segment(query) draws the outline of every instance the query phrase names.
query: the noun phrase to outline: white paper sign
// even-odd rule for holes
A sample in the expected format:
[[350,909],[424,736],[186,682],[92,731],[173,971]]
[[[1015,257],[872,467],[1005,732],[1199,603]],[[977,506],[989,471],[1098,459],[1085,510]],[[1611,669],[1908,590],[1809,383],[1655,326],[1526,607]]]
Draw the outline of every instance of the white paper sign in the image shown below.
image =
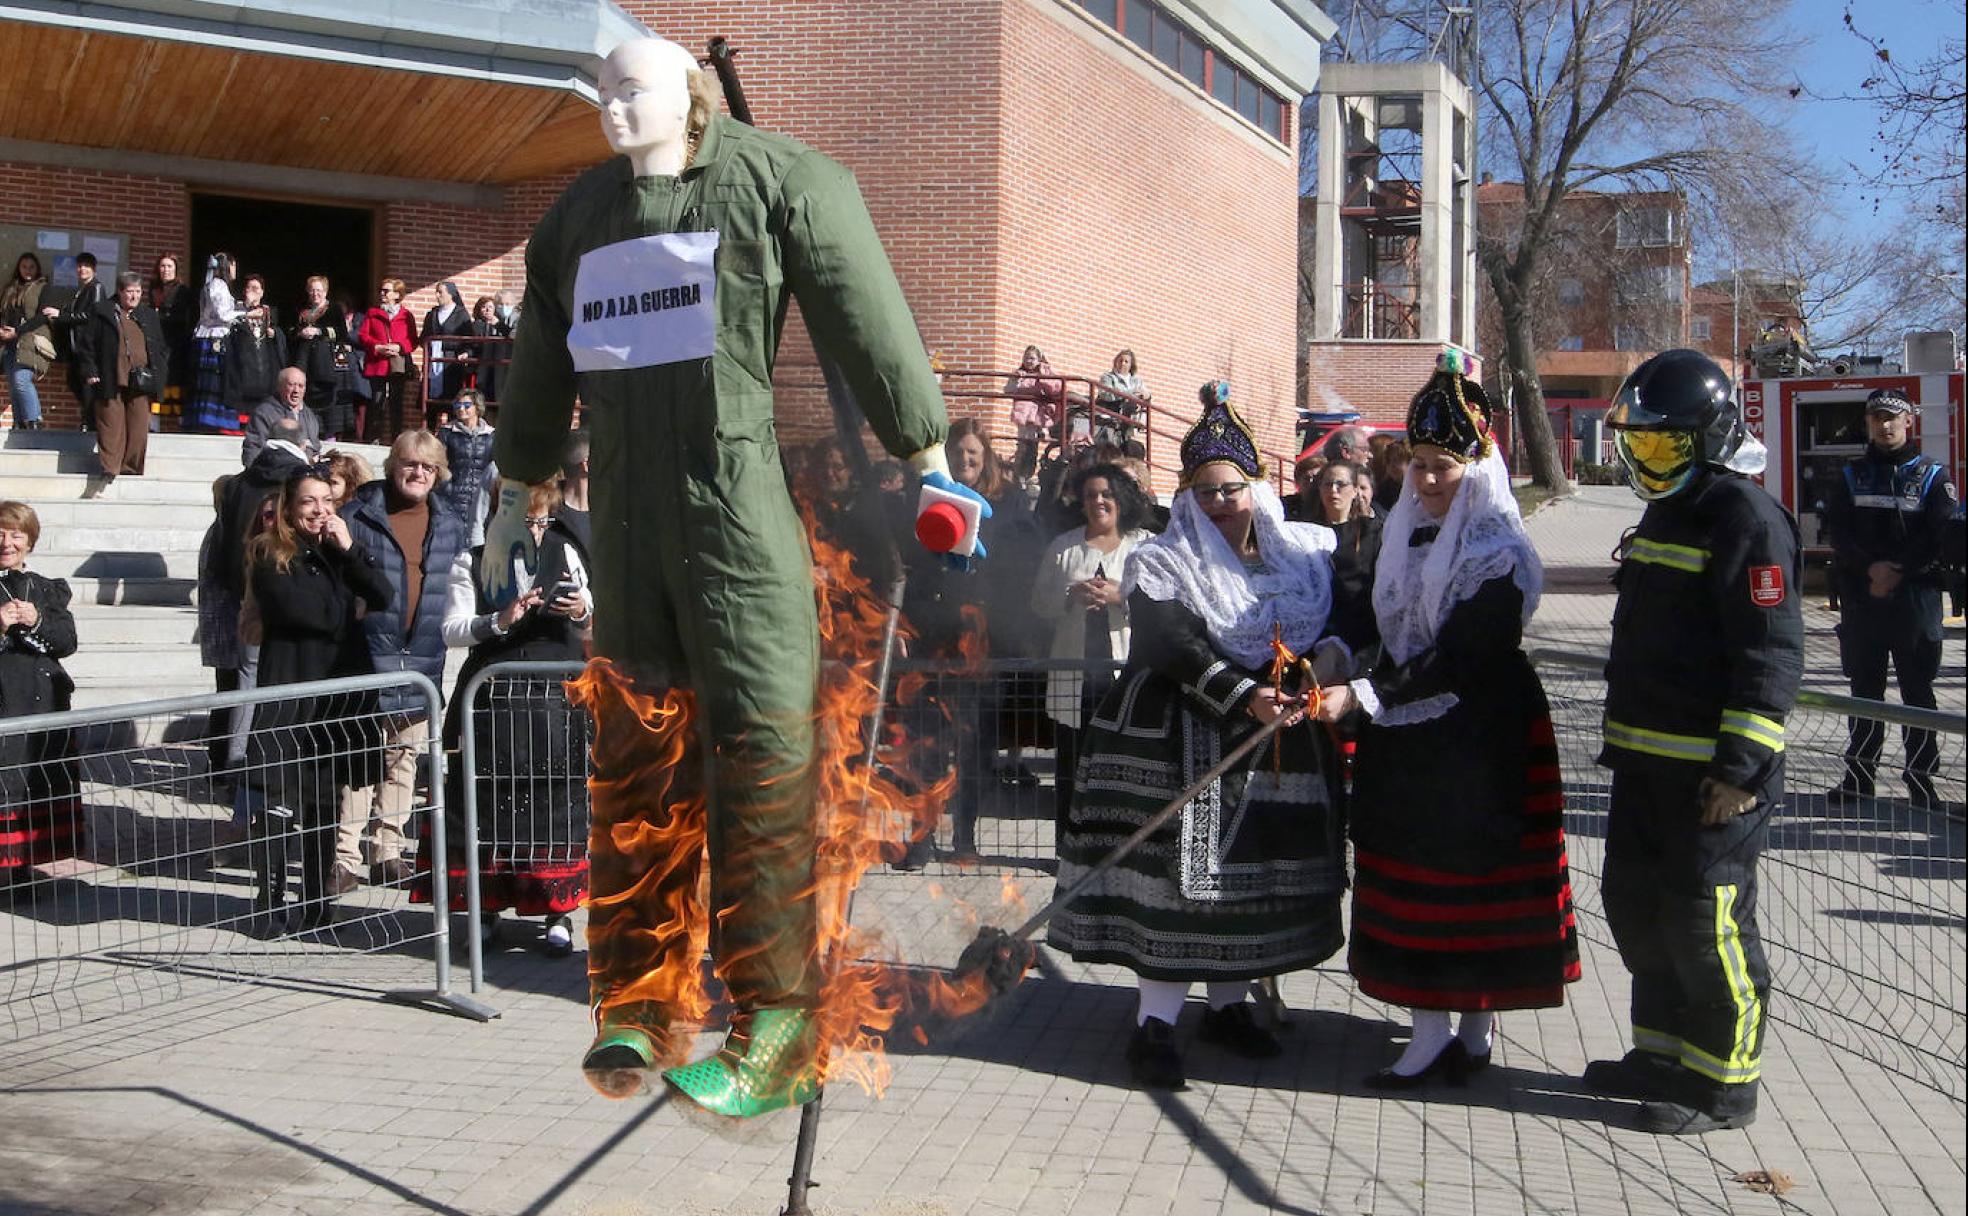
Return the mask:
[[70,236],[68,232],[57,230],[37,230],[36,247],[41,250],[54,251],[66,251],[70,243]]
[[583,255],[577,271],[568,344],[576,371],[625,370],[707,358],[715,351],[715,257],[720,235],[716,231],[664,234],[635,238],[594,249]]
[[97,258],[100,264],[113,265],[120,261],[121,243],[114,237],[85,236],[83,240],[83,249]]

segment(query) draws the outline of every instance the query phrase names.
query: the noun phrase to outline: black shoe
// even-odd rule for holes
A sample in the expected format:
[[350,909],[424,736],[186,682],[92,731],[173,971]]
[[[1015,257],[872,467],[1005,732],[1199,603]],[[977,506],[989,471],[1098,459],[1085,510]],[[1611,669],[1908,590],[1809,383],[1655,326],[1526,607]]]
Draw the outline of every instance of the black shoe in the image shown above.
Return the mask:
[[1487,1048],[1479,1055],[1469,1050],[1465,1043],[1463,1056],[1457,1067],[1464,1076],[1481,1071],[1491,1065],[1493,1056],[1493,1046]]
[[1832,806],[1850,805],[1875,798],[1875,791],[1873,782],[1848,775],[1836,785],[1825,791],[1826,802]]
[[1942,808],[1943,803],[1931,777],[1921,776],[1909,776],[1907,780],[1908,800],[1910,806],[1917,810],[1937,810]]
[[1139,1024],[1125,1052],[1135,1082],[1146,1087],[1178,1091],[1187,1088],[1180,1055],[1175,1045],[1173,1026],[1152,1017]]
[[1381,1091],[1401,1091],[1420,1087],[1438,1073],[1442,1073],[1451,1084],[1460,1084],[1464,1073],[1463,1061],[1467,1053],[1459,1039],[1453,1037],[1429,1065],[1415,1074],[1398,1073],[1391,1067],[1384,1068],[1364,1079],[1365,1088]]
[[1744,1127],[1755,1121],[1755,1106],[1734,1114],[1713,1114],[1672,1100],[1646,1101],[1639,1109],[1636,1125],[1639,1129],[1657,1135],[1699,1135],[1717,1131]]
[[1201,1041],[1219,1044],[1233,1054],[1252,1059],[1274,1058],[1282,1053],[1282,1046],[1274,1034],[1258,1024],[1253,1014],[1253,1005],[1247,1001],[1240,1001],[1219,1009],[1206,1009],[1198,1036]]
[[1656,1053],[1633,1049],[1621,1058],[1590,1061],[1581,1077],[1586,1087],[1601,1094],[1650,1102],[1663,1099],[1673,1092],[1680,1065]]

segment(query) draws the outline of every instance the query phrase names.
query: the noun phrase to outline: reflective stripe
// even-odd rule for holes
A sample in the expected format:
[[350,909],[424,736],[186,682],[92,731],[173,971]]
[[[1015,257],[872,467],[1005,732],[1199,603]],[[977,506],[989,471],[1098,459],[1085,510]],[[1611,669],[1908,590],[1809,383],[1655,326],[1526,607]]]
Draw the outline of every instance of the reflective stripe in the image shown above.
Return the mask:
[[1723,733],[1732,733],[1759,744],[1773,752],[1782,752],[1785,748],[1785,728],[1782,722],[1747,711],[1724,710],[1719,730]]
[[1636,537],[1628,554],[1629,559],[1645,563],[1661,565],[1689,572],[1699,573],[1705,570],[1710,551],[1694,547],[1650,540]]
[[1683,1046],[1683,1041],[1676,1036],[1636,1025],[1632,1029],[1633,1044],[1636,1049],[1678,1060]]
[[1645,754],[1680,760],[1708,761],[1714,758],[1716,742],[1713,737],[1679,735],[1636,727],[1608,718],[1603,721],[1603,735],[1606,744]]
[[1715,945],[1736,1012],[1730,1056],[1725,1061],[1684,1041],[1681,1056],[1683,1066],[1723,1084],[1751,1083],[1760,1077],[1760,1061],[1756,1039],[1760,1018],[1760,1001],[1748,971],[1733,908],[1740,889],[1733,884],[1716,886]]
[[1853,496],[1854,507],[1895,510],[1908,513],[1916,513],[1924,511],[1924,499],[1909,500],[1905,498],[1887,495],[1862,494]]

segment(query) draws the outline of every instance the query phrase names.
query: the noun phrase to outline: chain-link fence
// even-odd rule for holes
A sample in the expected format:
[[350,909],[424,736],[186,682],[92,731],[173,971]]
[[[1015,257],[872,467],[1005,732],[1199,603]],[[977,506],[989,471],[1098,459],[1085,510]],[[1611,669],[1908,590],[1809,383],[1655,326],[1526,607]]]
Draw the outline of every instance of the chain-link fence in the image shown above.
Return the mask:
[[[1773,975],[1769,1017],[1962,1101],[1968,1050],[1968,968],[1968,833],[1964,833],[1964,738],[1962,721],[1949,715],[1806,691],[1785,724],[1785,795],[1759,869],[1758,916]],[[1598,890],[1604,851],[1611,774],[1596,765],[1605,699],[1604,656],[1539,650],[1532,654],[1550,697],[1565,779],[1570,859],[1582,934],[1611,947]],[[1848,715],[1883,724],[1888,732],[1876,798],[1836,802],[1825,793],[1844,778]],[[1906,753],[1902,726],[1936,731],[1939,805],[1919,805],[1896,792]]]
[[[420,675],[386,675],[0,720],[0,939],[9,943],[0,975],[0,1038],[14,1045],[173,999],[245,1000],[255,991],[302,990],[430,1003],[482,1019],[492,1011],[449,992],[448,924],[408,903],[419,856],[419,821],[429,820],[442,844],[442,755],[424,725],[437,714],[437,690]],[[378,707],[386,689],[423,709],[422,723]]]

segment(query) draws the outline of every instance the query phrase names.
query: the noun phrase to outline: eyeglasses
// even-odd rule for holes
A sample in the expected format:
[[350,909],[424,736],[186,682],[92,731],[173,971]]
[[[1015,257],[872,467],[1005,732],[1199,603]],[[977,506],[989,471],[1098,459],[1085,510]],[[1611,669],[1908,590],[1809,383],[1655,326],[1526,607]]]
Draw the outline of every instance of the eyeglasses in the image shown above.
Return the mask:
[[1196,486],[1191,488],[1198,501],[1206,503],[1212,499],[1227,503],[1239,497],[1249,488],[1247,483],[1236,482],[1210,486]]
[[407,471],[420,471],[425,473],[434,474],[438,466],[432,463],[417,461],[403,461],[397,467]]
[[550,526],[553,521],[552,516],[540,517],[529,516],[524,518],[524,523],[530,527],[543,528]]

